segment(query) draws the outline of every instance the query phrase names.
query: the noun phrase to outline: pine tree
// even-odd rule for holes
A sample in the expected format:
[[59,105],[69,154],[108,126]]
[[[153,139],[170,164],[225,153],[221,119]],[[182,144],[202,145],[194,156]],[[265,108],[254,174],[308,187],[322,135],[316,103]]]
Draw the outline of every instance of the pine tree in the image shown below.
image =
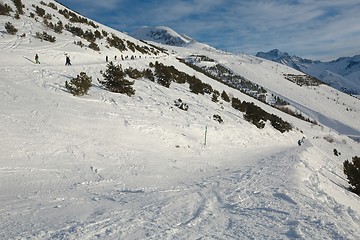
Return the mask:
[[122,69],[121,65],[115,65],[111,62],[107,64],[107,68],[105,73],[103,73],[104,81],[99,81],[106,89],[112,92],[121,93],[130,96],[135,94],[135,90],[131,86],[135,83],[125,79],[125,74],[123,70]]
[[225,91],[223,91],[221,95],[221,97],[224,101],[229,102],[230,102],[230,98],[229,97]]
[[347,160],[345,161],[343,165],[344,167],[344,172],[346,176],[347,174],[348,181],[351,186],[351,190],[355,193],[359,195],[360,195],[360,157],[355,156],[355,157],[352,158],[352,163],[351,163]]

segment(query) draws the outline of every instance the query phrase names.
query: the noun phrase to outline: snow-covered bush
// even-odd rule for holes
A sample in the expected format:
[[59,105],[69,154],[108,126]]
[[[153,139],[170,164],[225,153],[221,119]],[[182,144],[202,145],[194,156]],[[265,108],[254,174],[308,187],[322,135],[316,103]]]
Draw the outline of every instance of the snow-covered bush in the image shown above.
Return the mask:
[[228,102],[230,102],[230,99],[228,95],[224,90],[221,94],[221,98],[225,101]]
[[125,73],[131,78],[135,79],[139,79],[143,77],[144,73],[145,72],[142,72],[135,68],[129,67],[129,68],[125,70]]
[[[112,37],[107,37],[107,41],[109,45],[116,48],[120,51],[121,51],[121,52],[126,50],[126,46],[123,40],[116,36],[117,35],[112,34]],[[103,33],[104,35],[104,32]]]
[[43,33],[37,32],[36,33],[35,37],[42,40],[50,42],[54,42],[56,41],[56,37],[49,35],[47,32],[43,31]]
[[72,79],[69,84],[66,80],[65,85],[65,86],[69,91],[71,93],[75,96],[81,96],[87,94],[88,91],[91,86],[92,78],[86,75],[86,73],[82,72],[77,77]]
[[244,119],[254,124],[257,128],[261,129],[265,127],[265,122],[267,118],[267,115],[265,111],[259,107],[252,103],[248,104],[245,101],[242,103],[246,105],[246,111],[244,115]]
[[170,86],[171,82],[175,82],[181,84],[188,83],[191,92],[197,94],[210,94],[214,91],[213,90],[212,86],[206,83],[204,83],[199,79],[184,72],[179,71],[175,67],[171,66],[167,66],[163,64],[156,61],[155,64],[151,63],[148,65],[152,68],[155,68],[154,72],[155,80],[155,81],[163,86],[168,87]]
[[272,126],[276,129],[282,133],[292,130],[292,125],[289,123],[285,121],[278,116],[273,114],[269,114],[267,119],[270,120]]
[[96,51],[100,51],[100,49],[98,45],[94,42],[92,42],[89,44],[89,48],[90,48]]
[[104,81],[99,81],[106,89],[112,92],[121,93],[130,96],[135,94],[135,90],[131,86],[135,83],[125,79],[125,75],[126,75],[122,69],[121,65],[115,65],[111,62],[107,64],[107,68],[105,73],[103,73]]
[[154,75],[151,69],[147,68],[149,69],[144,70],[143,72],[143,76],[153,82],[155,81]]
[[332,143],[334,142],[334,138],[330,135],[326,135],[328,136],[324,136],[323,139],[325,139],[327,142]]
[[350,190],[359,195],[360,195],[360,157],[355,156],[355,157],[352,158],[352,163],[351,163],[347,160],[343,163],[344,171],[345,175],[347,175],[348,181],[349,184],[351,185]]
[[11,24],[13,23],[8,22],[6,23],[5,24],[5,28],[7,32],[8,33],[12,35],[14,35],[19,31]]
[[337,156],[341,155],[341,154],[338,150],[334,148],[333,151],[334,155]]
[[188,104],[184,103],[180,98],[175,100],[174,101],[174,105],[178,107],[178,108],[183,110],[186,111],[187,111],[189,107],[188,108]]
[[199,79],[194,76],[191,77],[187,78],[187,83],[189,83],[189,87],[191,91],[192,92],[196,94],[210,94],[213,90],[210,84],[204,83]]
[[24,13],[23,10],[24,6],[21,0],[12,0],[14,4],[17,9],[17,13],[19,14],[23,14]]
[[0,3],[0,15],[5,15],[9,16],[11,14],[9,13],[13,11],[9,5]]
[[269,120],[272,126],[276,129],[282,133],[288,131],[292,130],[292,125],[289,123],[285,121],[278,116],[273,114],[270,114],[261,108],[257,106],[252,102],[245,102],[247,101],[240,102],[242,101],[236,98],[232,98],[232,107],[242,112],[244,112],[244,119],[253,124],[260,129],[264,128],[265,127],[265,123],[268,119]]
[[54,3],[50,2],[49,2],[47,6],[55,10],[57,10],[58,9],[56,5]]
[[223,123],[223,120],[220,115],[216,114],[214,114],[213,117],[214,120],[220,123]]
[[46,12],[43,8],[36,6],[35,10],[36,14],[40,17],[45,17],[43,16],[47,13]]
[[63,24],[60,20],[54,25],[53,29],[55,32],[60,34],[60,32],[61,34],[64,27]]
[[214,102],[218,102],[218,98],[220,95],[220,93],[216,90],[213,91],[212,100]]
[[80,41],[74,41],[74,44],[80,46],[82,49],[84,47],[84,43],[83,43]]

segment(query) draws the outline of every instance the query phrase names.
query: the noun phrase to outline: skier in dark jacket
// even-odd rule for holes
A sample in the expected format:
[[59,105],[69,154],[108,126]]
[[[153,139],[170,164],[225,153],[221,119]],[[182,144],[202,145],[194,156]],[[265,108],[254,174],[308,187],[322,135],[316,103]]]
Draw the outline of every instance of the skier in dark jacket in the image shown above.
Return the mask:
[[39,57],[37,53],[35,56],[35,62],[36,64],[40,64],[39,59]]
[[66,61],[65,66],[70,65],[71,65],[70,59],[69,56],[66,56]]

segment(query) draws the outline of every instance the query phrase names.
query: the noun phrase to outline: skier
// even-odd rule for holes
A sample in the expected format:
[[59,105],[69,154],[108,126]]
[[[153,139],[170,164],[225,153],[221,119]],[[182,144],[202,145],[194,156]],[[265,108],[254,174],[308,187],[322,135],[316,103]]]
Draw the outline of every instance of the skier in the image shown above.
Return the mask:
[[106,56],[106,62],[108,62],[108,56]]
[[40,64],[39,59],[39,57],[37,53],[35,56],[35,62],[36,64]]
[[65,66],[70,65],[71,65],[70,59],[69,56],[66,56],[66,61]]

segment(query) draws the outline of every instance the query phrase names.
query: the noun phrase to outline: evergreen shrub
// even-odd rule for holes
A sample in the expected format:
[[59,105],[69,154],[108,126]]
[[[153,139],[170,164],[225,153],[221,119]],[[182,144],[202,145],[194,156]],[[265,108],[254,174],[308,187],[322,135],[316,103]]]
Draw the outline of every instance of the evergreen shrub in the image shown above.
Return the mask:
[[348,183],[351,185],[350,190],[359,195],[360,195],[360,157],[354,156],[352,159],[352,163],[347,160],[343,163],[344,171],[344,172],[348,179]]
[[122,69],[121,65],[114,65],[113,62],[109,62],[106,70],[103,74],[104,80],[102,81],[99,80],[100,84],[102,84],[108,91],[124,94],[131,96],[135,94],[135,90],[132,88],[133,82],[125,79],[125,73]]
[[77,77],[72,79],[71,80],[68,84],[67,80],[65,83],[65,86],[69,91],[71,93],[75,96],[81,96],[87,94],[88,91],[91,86],[92,78],[88,76],[87,76],[85,72],[81,72],[79,76],[78,74]]
[[0,15],[5,15],[10,16],[10,12],[11,12],[13,11],[9,5],[0,3]]
[[19,31],[11,24],[13,23],[8,22],[6,23],[5,24],[5,28],[7,32],[8,33],[12,35],[14,35]]

